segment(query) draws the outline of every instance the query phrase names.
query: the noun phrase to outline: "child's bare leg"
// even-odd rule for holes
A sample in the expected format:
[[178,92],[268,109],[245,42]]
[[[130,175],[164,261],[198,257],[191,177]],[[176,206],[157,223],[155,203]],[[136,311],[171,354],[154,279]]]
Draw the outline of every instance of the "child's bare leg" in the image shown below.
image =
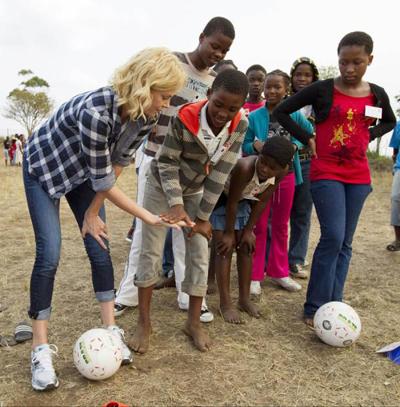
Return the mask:
[[[237,251],[237,265],[238,273],[239,295],[238,305],[241,310],[247,313],[252,317],[259,318],[261,314],[258,308],[250,299],[250,288],[252,267],[252,263],[253,255],[248,253],[248,248],[245,246],[241,246]],[[237,237],[237,241],[239,241],[241,232],[239,232]]]
[[188,318],[183,329],[184,333],[192,339],[194,344],[197,349],[204,352],[209,350],[211,346],[211,341],[209,337],[207,332],[201,327],[200,318],[201,312],[201,308],[203,297],[190,296],[188,314]]
[[[232,251],[224,257],[217,253],[215,253],[214,262],[214,267],[216,271],[216,275],[220,298],[220,311],[223,318],[226,322],[239,324],[243,322],[237,309],[233,306],[230,295],[230,275]],[[215,245],[221,240],[223,233],[222,231],[213,231],[213,240]]]
[[138,289],[138,301],[139,317],[136,329],[133,336],[128,342],[129,347],[135,351],[139,353],[143,353],[147,352],[149,346],[149,342],[151,331],[150,309],[151,303],[152,293],[154,286],[144,288],[140,287]]
[[210,253],[209,265],[208,274],[208,282],[207,294],[213,294],[217,291],[216,278],[216,274],[214,261],[216,253],[215,252],[215,242],[212,238],[211,242]]

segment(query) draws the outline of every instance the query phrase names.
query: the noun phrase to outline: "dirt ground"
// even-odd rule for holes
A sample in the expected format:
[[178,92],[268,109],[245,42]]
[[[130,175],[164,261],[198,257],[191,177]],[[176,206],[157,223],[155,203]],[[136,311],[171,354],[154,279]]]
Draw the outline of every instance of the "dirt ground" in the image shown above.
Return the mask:
[[[79,375],[72,362],[72,346],[81,333],[100,324],[98,309],[92,290],[89,265],[72,215],[64,200],[62,206],[63,249],[54,292],[50,342],[57,344],[59,351],[55,363],[60,379],[60,389],[47,393],[35,393],[30,387],[30,343],[0,349],[0,406],[99,406],[110,399],[136,406],[158,405],[189,406],[240,405],[281,406],[400,406],[400,367],[374,352],[381,346],[400,340],[400,253],[389,253],[384,248],[393,238],[389,221],[391,174],[374,174],[374,191],[366,203],[355,238],[352,263],[344,297],[359,313],[363,326],[361,337],[353,347],[342,349],[332,348],[320,342],[301,320],[306,284],[300,293],[289,293],[266,283],[260,302],[263,317],[258,320],[245,317],[246,323],[240,326],[225,324],[217,312],[217,295],[211,295],[208,301],[217,318],[206,327],[214,341],[213,349],[205,354],[196,351],[181,331],[186,315],[177,308],[174,288],[155,292],[152,311],[154,328],[150,350],[145,356],[136,356],[132,366],[122,368],[111,378],[103,382],[90,382]],[[26,318],[30,277],[35,248],[33,234],[24,198],[20,168],[6,168],[0,167],[0,200],[1,226],[0,259],[1,265],[0,302],[8,307],[0,316],[0,334],[11,334],[19,321]],[[108,204],[108,224],[110,229],[116,284],[120,281],[130,245],[124,239],[131,222],[130,217]],[[119,185],[133,196],[135,179],[133,166],[119,180]],[[132,310],[119,319],[120,324],[130,335],[137,319],[137,310]],[[319,235],[318,225],[314,216],[309,254],[310,260]],[[232,281],[233,297],[237,297],[237,276]]]

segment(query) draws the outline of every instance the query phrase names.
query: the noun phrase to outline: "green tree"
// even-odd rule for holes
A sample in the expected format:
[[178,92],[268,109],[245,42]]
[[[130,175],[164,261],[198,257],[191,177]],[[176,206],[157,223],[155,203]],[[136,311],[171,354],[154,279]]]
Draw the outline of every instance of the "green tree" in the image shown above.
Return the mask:
[[5,110],[4,117],[11,119],[16,121],[26,128],[28,136],[30,136],[38,124],[49,115],[53,107],[53,103],[45,91],[49,88],[48,82],[41,78],[34,75],[32,71],[28,69],[23,69],[18,72],[18,75],[27,78],[16,88],[11,90],[7,98],[7,105]]
[[318,67],[319,73],[319,79],[323,80],[324,79],[328,79],[333,78],[339,76],[339,71],[336,65],[330,65],[328,66],[324,66]]

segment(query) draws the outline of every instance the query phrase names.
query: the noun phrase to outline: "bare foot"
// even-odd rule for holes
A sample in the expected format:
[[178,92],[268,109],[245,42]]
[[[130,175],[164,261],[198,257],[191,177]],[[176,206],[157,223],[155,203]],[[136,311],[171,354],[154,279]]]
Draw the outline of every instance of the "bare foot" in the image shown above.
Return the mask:
[[240,310],[245,312],[251,316],[251,317],[260,318],[261,314],[258,307],[249,299],[246,300],[238,302],[238,306]]
[[135,331],[132,337],[128,341],[128,347],[135,351],[135,352],[143,354],[146,353],[149,347],[149,343],[150,335],[152,330],[150,325],[146,325],[139,323],[138,324]]
[[209,337],[207,331],[203,330],[199,323],[195,325],[191,324],[187,321],[184,326],[183,331],[186,335],[192,339],[195,347],[199,350],[203,352],[210,350],[211,346],[211,341]]
[[243,321],[240,316],[239,312],[231,306],[225,307],[220,306],[220,310],[221,316],[222,316],[225,322],[236,324],[240,324],[244,322]]
[[209,282],[208,283],[207,294],[213,294],[217,292],[217,286],[215,281],[211,281]]

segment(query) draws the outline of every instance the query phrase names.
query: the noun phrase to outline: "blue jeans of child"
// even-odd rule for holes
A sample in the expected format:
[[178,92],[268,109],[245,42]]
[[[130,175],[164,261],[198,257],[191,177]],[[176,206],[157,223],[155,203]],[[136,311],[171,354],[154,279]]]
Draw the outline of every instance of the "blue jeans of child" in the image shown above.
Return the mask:
[[170,227],[167,232],[167,233],[164,246],[163,256],[162,267],[163,274],[167,277],[168,277],[169,272],[174,269],[174,257],[172,245],[173,243],[172,234],[172,230]]
[[304,305],[304,317],[312,317],[320,306],[331,301],[342,301],[344,286],[352,254],[352,240],[364,202],[372,189],[369,184],[349,184],[332,180],[320,180],[311,183],[311,193],[320,225],[321,236],[313,257],[311,272],[306,301]]
[[310,167],[310,160],[305,160],[301,162],[301,166],[303,179],[303,183],[295,187],[295,191],[291,213],[290,222],[290,236],[288,256],[290,265],[299,264],[304,265],[308,247],[312,208],[312,198],[310,188],[310,181],[309,177]]
[[[29,315],[32,319],[45,320],[50,319],[52,294],[55,276],[60,257],[61,241],[61,233],[59,211],[59,200],[51,198],[34,177],[28,173],[26,160],[23,164],[23,174],[26,197],[35,235],[36,249],[36,257],[31,277],[30,294],[30,304]],[[98,300],[102,302],[114,300],[114,283],[113,268],[109,251],[102,248],[92,236],[87,235],[83,240],[91,265],[93,287]],[[66,194],[66,198],[80,229],[81,229],[85,212],[96,194],[86,182]],[[105,222],[105,210],[103,205],[98,216]]]

